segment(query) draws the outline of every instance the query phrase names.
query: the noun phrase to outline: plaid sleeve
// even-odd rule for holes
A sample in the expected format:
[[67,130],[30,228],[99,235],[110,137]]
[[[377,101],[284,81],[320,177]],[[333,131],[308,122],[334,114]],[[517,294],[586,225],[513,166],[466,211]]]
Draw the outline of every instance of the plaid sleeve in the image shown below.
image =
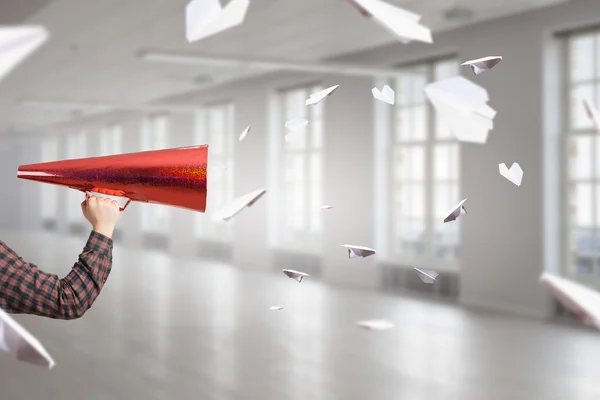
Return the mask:
[[110,272],[112,264],[112,251],[113,243],[112,239],[96,232],[92,231],[82,252],[68,275],[61,280],[57,275],[43,272],[36,265],[26,262],[4,243],[0,241],[0,308],[10,313],[32,314],[57,319],[73,319],[81,317],[91,306],[99,294]]

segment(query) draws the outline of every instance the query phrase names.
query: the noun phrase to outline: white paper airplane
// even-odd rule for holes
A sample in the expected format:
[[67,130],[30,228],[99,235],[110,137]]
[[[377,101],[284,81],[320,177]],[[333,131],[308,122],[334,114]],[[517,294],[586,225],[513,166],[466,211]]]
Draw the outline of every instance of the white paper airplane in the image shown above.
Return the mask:
[[272,306],[268,308],[270,309],[269,310],[273,311],[277,311],[285,309],[283,308],[285,307],[277,306]]
[[594,106],[590,100],[586,98],[582,98],[582,99],[586,113],[588,116],[593,122],[597,131],[600,133],[600,113],[596,107]]
[[239,140],[240,142],[246,137],[249,132],[251,128],[251,126],[247,126],[244,131],[240,134]]
[[372,90],[372,94],[375,99],[393,105],[395,104],[395,93],[391,87],[387,85],[384,85],[383,89],[381,91],[375,87]]
[[331,209],[334,207],[331,205],[323,205],[322,207],[321,205],[321,210],[324,210]]
[[304,277],[309,277],[310,275],[305,273],[293,270],[285,269],[284,268],[283,272],[286,276],[299,282],[303,282],[302,281]]
[[416,270],[419,274],[420,279],[425,283],[430,284],[435,283],[438,273],[435,271],[430,269],[416,268],[415,266],[414,270]]
[[55,362],[39,341],[30,333],[3,310],[0,309],[0,349],[9,353],[18,360],[50,369],[55,365]]
[[6,26],[0,28],[0,81],[4,78],[27,58],[47,41],[49,37],[49,33],[44,27],[38,26]]
[[376,250],[373,249],[368,247],[351,245],[345,244],[346,245],[341,245],[341,247],[347,248],[348,252],[349,258],[357,258],[361,257],[363,258],[376,254]]
[[393,34],[404,44],[414,40],[432,44],[433,42],[431,32],[428,28],[419,24],[421,16],[392,5],[380,0],[349,0],[364,16],[374,19],[377,23]]
[[286,120],[285,127],[288,129],[293,132],[297,131],[304,128],[308,125],[309,121],[307,119],[298,117],[299,118],[293,118],[287,121]]
[[486,90],[461,76],[435,82],[426,86],[424,90],[427,96],[442,120],[456,137],[459,141],[483,144],[486,143],[489,131],[493,129],[493,121],[497,112],[487,105],[489,98]]
[[523,175],[523,171],[518,163],[514,162],[509,170],[504,162],[499,165],[499,173],[504,177],[516,185],[520,186],[522,181]]
[[491,69],[501,61],[502,61],[502,56],[488,56],[481,58],[467,61],[461,64],[461,65],[465,66],[466,65],[470,66],[476,76],[486,71]]
[[396,326],[392,321],[386,320],[367,320],[365,321],[360,321],[356,322],[356,325],[361,328],[369,330],[373,330],[380,331],[392,329]]
[[309,99],[306,100],[305,105],[315,105],[322,101],[325,97],[330,96],[339,86],[340,85],[336,85],[331,87],[330,87],[313,94],[310,94]]
[[468,199],[463,199],[457,206],[453,208],[453,209],[444,220],[443,222],[445,223],[454,221],[464,214],[468,214],[464,206],[463,205],[466,201]]
[[548,273],[543,273],[540,279],[543,284],[549,289],[553,296],[567,308],[581,319],[583,323],[593,326],[600,330],[600,293],[579,283]]
[[212,221],[217,221],[221,220],[228,221],[235,216],[245,208],[253,205],[257,201],[266,193],[266,189],[263,188],[239,197],[235,199],[231,202],[213,214]]
[[187,4],[186,11],[186,38],[189,43],[194,42],[208,37],[239,25],[244,22],[245,16],[250,3],[250,0],[231,0],[225,7],[221,7],[220,0],[192,0]]

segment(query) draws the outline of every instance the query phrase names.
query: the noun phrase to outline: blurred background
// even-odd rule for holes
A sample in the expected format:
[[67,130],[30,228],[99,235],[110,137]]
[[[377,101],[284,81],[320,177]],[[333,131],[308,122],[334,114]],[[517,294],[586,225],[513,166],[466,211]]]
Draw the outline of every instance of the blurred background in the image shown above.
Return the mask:
[[[7,0],[0,2],[0,25],[39,24],[50,30],[50,40],[0,83],[0,238],[26,259],[48,272],[67,274],[91,231],[80,210],[83,193],[15,178],[18,165],[201,144],[210,144],[207,214],[134,202],[121,215],[114,238],[114,269],[94,307],[80,320],[62,322],[27,316],[17,317],[47,348],[58,364],[49,372],[0,356],[2,399],[487,399],[599,399],[600,341],[556,303],[538,280],[545,270],[600,288],[600,141],[578,95],[600,104],[600,2],[589,0],[387,0],[423,16],[422,23],[434,32],[434,44],[402,44],[378,24],[362,17],[350,3],[339,0],[252,0],[244,24],[190,45],[185,38],[185,0]],[[459,143],[437,118],[422,90],[427,83],[461,74],[489,91],[490,106],[498,112],[486,145]],[[212,223],[211,213],[233,198],[265,186],[266,196],[228,223]],[[495,54],[505,59],[492,70],[477,76],[461,62]],[[355,328],[354,321],[385,318],[396,322],[396,330],[371,332]],[[499,175],[498,164],[518,162],[525,173],[521,188]],[[302,116],[310,121],[304,133],[285,142],[285,120]],[[370,89],[386,84],[396,90],[395,106],[373,99]],[[378,254],[364,259],[349,259],[343,243],[373,247]],[[334,85],[341,87],[317,106],[304,106],[309,94]],[[464,197],[468,214],[447,225],[441,220]],[[424,284],[412,267],[432,268],[441,273],[435,285]],[[286,267],[312,275],[299,284],[280,273]],[[395,70],[393,79],[377,78],[380,69]],[[244,142],[237,139],[249,124],[251,129]]]

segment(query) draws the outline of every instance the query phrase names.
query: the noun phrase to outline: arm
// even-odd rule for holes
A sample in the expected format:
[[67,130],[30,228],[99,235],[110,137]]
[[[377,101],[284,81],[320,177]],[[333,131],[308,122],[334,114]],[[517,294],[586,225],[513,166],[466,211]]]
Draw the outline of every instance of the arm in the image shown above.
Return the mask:
[[68,275],[61,280],[57,275],[43,272],[36,265],[26,262],[4,243],[0,241],[0,308],[10,313],[19,313],[32,314],[57,319],[73,319],[81,317],[91,306],[99,294],[110,272],[112,263],[112,239],[97,232],[93,231],[77,261]]
[[57,319],[73,319],[81,317],[91,306],[99,294],[110,272],[112,264],[112,235],[119,212],[119,207],[115,201],[91,197],[81,205],[84,215],[92,225],[93,229],[83,250],[71,271],[65,278],[59,279],[57,275],[43,272],[35,265],[27,262],[0,240],[0,307],[10,313],[27,313]]

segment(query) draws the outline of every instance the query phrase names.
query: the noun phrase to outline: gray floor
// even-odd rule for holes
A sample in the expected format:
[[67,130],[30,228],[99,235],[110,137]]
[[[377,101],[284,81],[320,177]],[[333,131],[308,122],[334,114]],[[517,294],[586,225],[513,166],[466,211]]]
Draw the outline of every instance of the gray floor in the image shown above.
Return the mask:
[[[600,336],[590,330],[498,315],[479,314],[450,305],[332,288],[308,280],[299,284],[285,277],[244,273],[231,267],[170,259],[166,255],[115,248],[115,268],[100,298],[81,321],[56,321],[28,316],[17,317],[48,349],[58,363],[51,372],[14,361],[0,353],[0,399],[95,400],[139,400],[162,399],[342,400],[455,399],[467,400],[518,399],[600,399]],[[66,239],[41,233],[25,234],[2,232],[0,238],[45,270],[65,274],[84,243],[84,239]],[[385,332],[369,332],[354,328],[355,319],[388,318],[397,322],[397,329]],[[286,307],[278,312],[267,310],[272,304]]]

